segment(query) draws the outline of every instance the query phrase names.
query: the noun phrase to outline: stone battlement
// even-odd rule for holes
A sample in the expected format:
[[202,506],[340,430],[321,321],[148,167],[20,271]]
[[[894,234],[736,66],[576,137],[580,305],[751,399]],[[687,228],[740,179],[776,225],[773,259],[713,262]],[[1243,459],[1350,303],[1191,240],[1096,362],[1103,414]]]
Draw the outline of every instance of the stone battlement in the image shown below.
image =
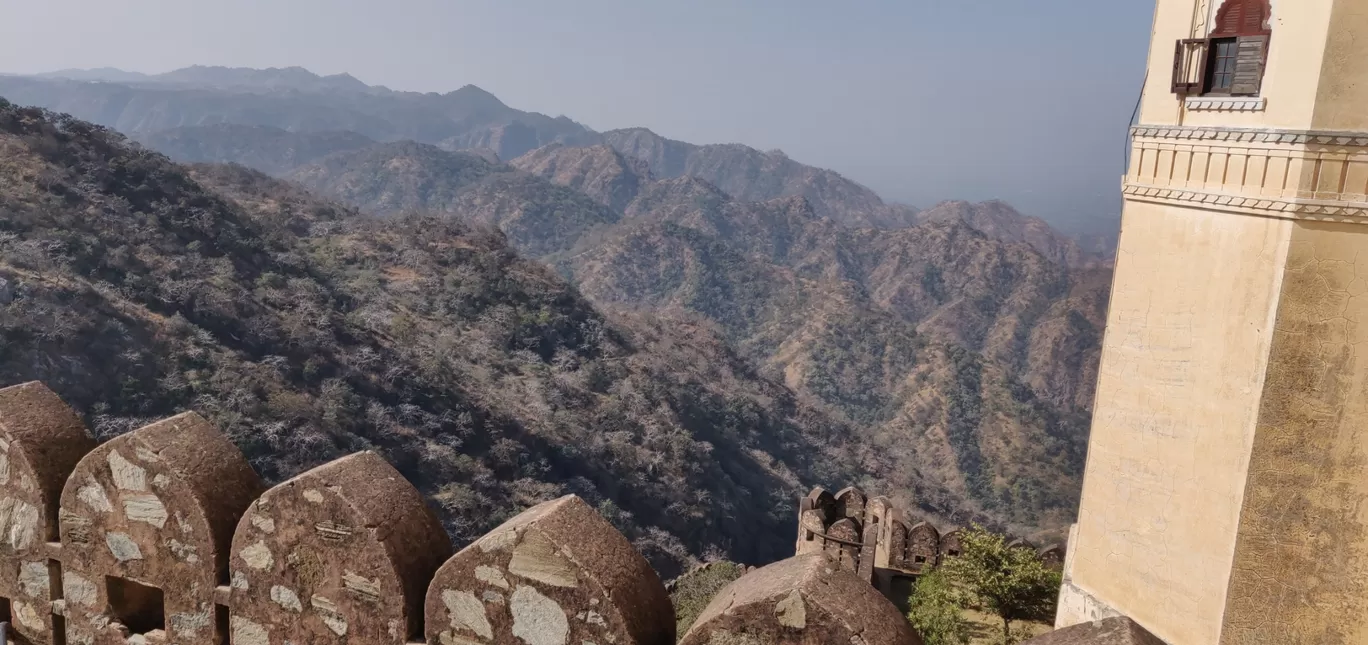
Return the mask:
[[[417,489],[373,451],[350,454],[267,489],[238,449],[195,412],[178,415],[98,444],[76,414],[42,384],[28,383],[0,390],[0,617],[11,622],[11,637],[22,643],[51,645],[298,645],[333,642],[354,645],[484,645],[669,645],[675,642],[675,617],[665,587],[643,557],[598,513],[574,495],[543,503],[518,515],[457,553]],[[701,644],[734,637],[773,643],[861,642],[867,645],[915,645],[921,642],[898,610],[863,580],[824,554],[809,554],[750,571],[719,594],[682,641]]]
[[[903,602],[914,578],[929,571],[960,552],[960,530],[942,531],[928,521],[914,521],[906,511],[896,507],[885,497],[871,497],[856,487],[845,488],[834,495],[819,486],[800,500],[796,551],[798,555],[823,553],[865,581],[874,584],[888,599]],[[1011,539],[1008,546],[1034,549],[1043,562],[1062,569],[1065,549],[1058,543],[1038,548],[1023,539]]]

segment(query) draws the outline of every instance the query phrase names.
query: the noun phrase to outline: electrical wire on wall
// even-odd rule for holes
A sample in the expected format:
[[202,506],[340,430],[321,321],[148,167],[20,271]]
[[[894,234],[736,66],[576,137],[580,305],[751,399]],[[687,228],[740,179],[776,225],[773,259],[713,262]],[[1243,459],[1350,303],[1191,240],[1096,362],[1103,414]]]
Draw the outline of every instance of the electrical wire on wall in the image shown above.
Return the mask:
[[1148,76],[1148,69],[1141,85],[1138,97],[1127,127],[1125,144],[1123,151],[1123,175],[1129,172],[1129,167],[1131,150],[1130,129],[1137,124],[1138,113],[1143,100],[1144,91]]

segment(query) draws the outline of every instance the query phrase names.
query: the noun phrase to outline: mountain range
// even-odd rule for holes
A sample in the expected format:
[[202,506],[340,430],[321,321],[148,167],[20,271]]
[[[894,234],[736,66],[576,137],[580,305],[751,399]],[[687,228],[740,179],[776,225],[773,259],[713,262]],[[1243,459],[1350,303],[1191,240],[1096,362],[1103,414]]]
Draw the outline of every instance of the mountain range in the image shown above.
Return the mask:
[[[1023,534],[1057,531],[1073,519],[1111,269],[1108,257],[1001,203],[945,202],[924,210],[891,203],[836,173],[740,145],[692,145],[639,129],[593,132],[567,119],[516,111],[475,87],[443,95],[397,92],[304,71],[190,68],[154,77],[122,78],[106,69],[54,78],[0,77],[0,96],[62,110],[128,133],[138,144],[76,118],[6,104],[0,135],[0,207],[21,215],[0,226],[0,278],[19,285],[25,315],[1,326],[0,383],[40,377],[74,403],[103,435],[124,431],[143,419],[189,406],[224,426],[264,474],[277,479],[356,447],[379,447],[429,495],[458,540],[545,496],[578,491],[608,515],[667,573],[711,554],[760,563],[790,550],[793,492],[814,485],[862,485],[943,522],[981,521]],[[82,357],[82,338],[98,338],[99,348]]]
[[[765,152],[739,144],[697,145],[665,138],[643,127],[596,132],[570,119],[513,109],[482,89],[469,85],[445,94],[395,91],[381,86],[370,86],[347,74],[321,76],[298,67],[260,69],[194,66],[154,75],[112,69],[64,70],[29,77],[0,75],[0,95],[18,104],[39,106],[109,127],[136,138],[182,127],[226,124],[270,126],[298,133],[351,132],[378,141],[414,140],[451,150],[474,151],[506,161],[555,142],[577,147],[603,143],[644,162],[660,179],[688,175],[704,178],[739,200],[751,201],[802,195],[824,216],[855,225],[897,228],[918,222],[916,207],[884,202],[873,191],[832,171],[798,163],[777,149]],[[1090,235],[1085,243],[1089,258],[1109,257],[1115,239]]]
[[791,551],[794,500],[808,482],[859,480],[846,428],[781,385],[764,378],[706,326],[647,312],[605,314],[551,271],[508,248],[500,232],[443,216],[369,217],[242,166],[179,166],[96,125],[0,101],[0,319],[0,384],[42,380],[82,413],[97,436],[107,438],[188,408],[208,416],[236,442],[266,480],[277,481],[355,450],[378,449],[429,497],[455,539],[468,542],[535,502],[572,492],[595,504],[668,576],[710,552],[762,563]]
[[[744,202],[695,174],[659,178],[648,162],[603,144],[581,147],[551,144],[501,165],[479,156],[412,142],[393,142],[340,150],[279,173],[295,184],[375,214],[442,213],[502,230],[514,248],[553,267],[601,309],[616,312],[643,310],[696,320],[722,337],[748,361],[842,423],[860,429],[869,477],[912,502],[984,515],[1024,529],[1063,523],[1075,503],[1110,270],[1040,222],[1023,217],[1002,203],[945,203],[918,215],[913,223],[891,231],[819,211],[802,195]],[[218,140],[217,130],[175,130],[173,157],[191,140]],[[274,129],[281,142],[260,149],[286,149],[295,135]],[[258,141],[260,133],[237,139]]]

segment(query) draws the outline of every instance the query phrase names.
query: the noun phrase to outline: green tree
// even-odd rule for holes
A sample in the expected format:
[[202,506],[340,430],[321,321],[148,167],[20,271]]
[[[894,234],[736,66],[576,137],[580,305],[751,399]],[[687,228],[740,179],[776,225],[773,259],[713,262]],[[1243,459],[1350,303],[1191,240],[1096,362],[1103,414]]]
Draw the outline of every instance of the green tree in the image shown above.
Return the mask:
[[1010,627],[1013,620],[1047,620],[1052,616],[1061,582],[1060,574],[1043,563],[1032,549],[1020,547],[1008,547],[1003,536],[991,533],[976,525],[962,532],[960,555],[947,559],[942,568],[950,579],[969,596],[971,603],[985,611],[996,614],[1003,622],[1003,642],[1012,644],[1020,636]]
[[920,576],[909,600],[908,619],[927,645],[967,645],[969,641],[968,625],[962,616],[965,600],[944,571],[937,569]]

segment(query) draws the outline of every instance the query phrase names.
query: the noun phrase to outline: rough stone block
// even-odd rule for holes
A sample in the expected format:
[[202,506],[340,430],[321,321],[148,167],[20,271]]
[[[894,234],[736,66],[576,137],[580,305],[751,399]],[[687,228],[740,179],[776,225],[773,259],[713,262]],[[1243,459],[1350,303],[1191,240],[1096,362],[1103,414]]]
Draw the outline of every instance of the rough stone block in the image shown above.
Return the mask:
[[642,556],[607,521],[576,496],[569,496],[530,508],[459,552],[439,569],[427,593],[425,632],[428,645],[470,645],[492,643],[515,645],[582,645],[586,643],[625,645],[668,645],[674,642],[675,626],[673,609],[661,581]]
[[51,644],[53,623],[49,607],[53,598],[51,577],[56,571],[50,564],[46,543],[58,539],[59,500],[64,483],[82,457],[96,446],[77,415],[44,385],[34,382],[0,389],[0,597],[10,600],[12,617],[11,628],[23,639],[36,644]]
[[1022,645],[1168,645],[1127,617],[1114,617],[1092,622],[1080,624],[1047,633],[1024,642]]
[[681,645],[817,645],[859,643],[866,645],[921,645],[922,641],[902,614],[870,584],[820,555],[803,555],[784,560],[750,572],[724,589],[711,602],[681,641]]
[[235,645],[278,645],[342,641],[356,645],[399,645],[419,636],[425,592],[433,574],[452,552],[450,541],[418,491],[384,459],[372,452],[361,452],[325,464],[274,487],[253,503],[238,525],[231,556],[231,630]]
[[214,602],[215,586],[227,580],[227,558],[234,528],[243,512],[262,489],[261,482],[238,449],[201,416],[186,412],[108,441],[83,457],[66,483],[61,499],[62,578],[68,643],[80,645],[167,641],[179,645],[222,643]]

